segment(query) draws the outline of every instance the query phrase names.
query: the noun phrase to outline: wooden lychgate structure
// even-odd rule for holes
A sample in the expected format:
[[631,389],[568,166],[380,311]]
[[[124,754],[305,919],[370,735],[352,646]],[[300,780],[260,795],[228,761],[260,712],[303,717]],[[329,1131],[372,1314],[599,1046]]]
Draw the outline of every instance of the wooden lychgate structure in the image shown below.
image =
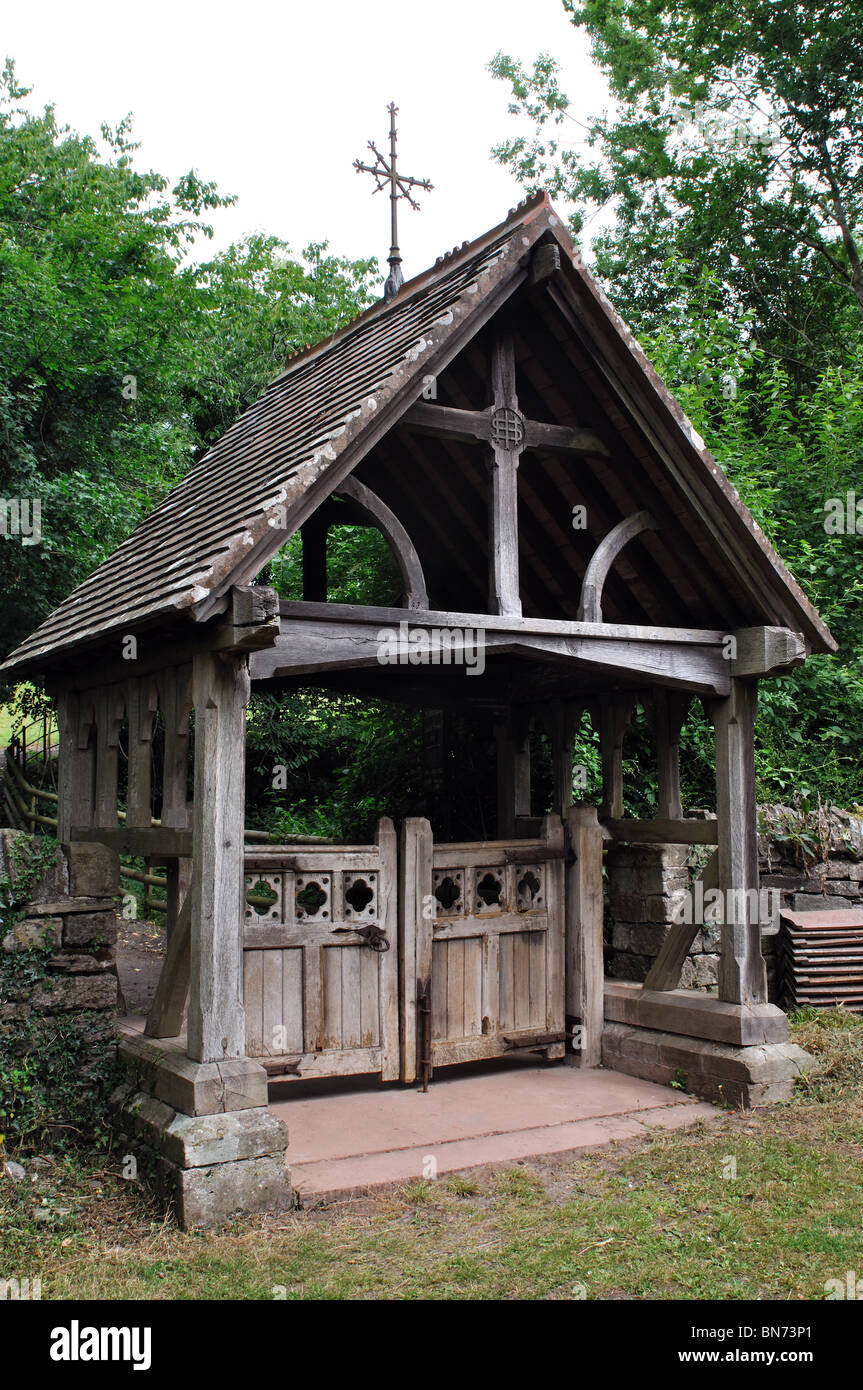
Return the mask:
[[[582,263],[546,195],[538,195],[317,346],[300,353],[138,528],[3,664],[6,678],[41,676],[56,698],[60,730],[59,837],[94,840],[167,867],[171,939],[149,1035],[174,1038],[190,1064],[242,1062],[284,1077],[367,1070],[408,1080],[444,1065],[528,1046],[556,1056],[578,1035],[577,1061],[598,1064],[609,1005],[603,1001],[601,863],[604,842],[710,844],[705,881],[742,897],[722,925],[719,1029],[675,988],[695,927],[675,927],[626,1017],[643,1027],[670,1026],[744,1043],[767,1006],[759,924],[748,906],[757,878],[753,742],[758,682],[837,645]],[[398,828],[383,820],[364,845],[251,847],[244,844],[244,712],[251,688],[288,689],[317,685],[436,711],[476,709],[495,724],[499,798],[494,839],[439,843],[421,816]],[[345,523],[375,527],[388,542],[401,576],[402,597],[384,608],[327,601],[327,531]],[[716,729],[717,819],[683,817],[677,745],[691,702],[701,701]],[[623,817],[623,737],[637,702],[649,713],[658,764],[660,807],[649,823]],[[585,711],[600,734],[603,805],[572,804],[572,744]],[[302,533],[303,600],[285,601],[257,578],[294,533]],[[530,731],[542,727],[552,745],[553,804],[531,805]],[[151,744],[157,720],[164,734],[161,786],[152,784]],[[273,906],[249,911],[245,893],[263,882]],[[118,757],[128,760],[125,819],[118,804]]]

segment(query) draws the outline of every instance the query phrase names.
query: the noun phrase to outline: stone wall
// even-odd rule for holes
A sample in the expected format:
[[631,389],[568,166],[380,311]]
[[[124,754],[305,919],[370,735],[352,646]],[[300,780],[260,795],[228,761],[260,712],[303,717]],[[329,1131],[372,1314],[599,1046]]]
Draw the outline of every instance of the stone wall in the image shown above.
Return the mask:
[[[4,896],[12,900],[0,909],[0,951],[8,960],[8,969],[0,968],[0,1056],[30,1058],[30,1087],[27,1101],[6,1142],[27,1142],[27,1136],[86,1123],[88,1102],[96,1100],[91,1113],[102,1113],[101,1089],[115,1057],[114,1020],[119,988],[113,952],[117,934],[116,904],[120,886],[117,854],[101,845],[76,843],[59,847],[37,882],[27,858],[29,836],[18,830],[0,829],[0,877],[10,884]],[[22,972],[13,957],[28,950],[33,962]],[[45,847],[36,837],[37,854]]]
[[[683,846],[616,845],[607,851],[606,974],[613,979],[643,982],[672,922],[674,913],[682,908],[686,891],[698,870],[688,849]],[[689,989],[708,989],[716,984],[719,955],[719,932],[717,926],[705,925],[698,932],[682,972],[680,986]]]
[[[800,911],[863,906],[863,819],[843,810],[819,808],[807,814],[782,806],[759,807],[759,859],[761,887],[777,894],[770,905]],[[686,893],[708,853],[701,847],[612,845],[607,852],[606,973],[611,979],[643,982]],[[699,930],[681,976],[681,988],[709,990],[716,987],[719,956],[719,929],[707,924]],[[777,910],[762,929],[762,947],[767,967],[769,998],[776,1003],[780,988],[776,970],[776,944],[779,927]]]
[[[78,843],[58,847],[53,862],[38,882],[31,887],[23,918],[12,923],[2,936],[1,947],[7,953],[45,944],[56,949],[48,961],[48,982],[22,1000],[5,1000],[0,1008],[0,1020],[26,1017],[30,1009],[50,1015],[79,1009],[114,1010],[117,1002],[117,975],[113,952],[118,930],[116,908],[119,891],[119,865],[117,855],[102,845]],[[28,837],[21,831],[0,829],[0,876],[9,877],[13,890],[23,874],[13,848],[16,842],[26,843]]]

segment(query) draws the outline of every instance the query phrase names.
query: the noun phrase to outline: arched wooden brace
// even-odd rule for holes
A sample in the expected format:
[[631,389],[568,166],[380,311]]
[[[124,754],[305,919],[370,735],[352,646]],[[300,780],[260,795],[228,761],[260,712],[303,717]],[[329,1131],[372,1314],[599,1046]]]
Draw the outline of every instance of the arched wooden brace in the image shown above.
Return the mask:
[[386,504],[373,492],[353,476],[349,476],[338,487],[337,491],[339,495],[349,498],[374,520],[393,551],[401,573],[408,609],[428,609],[428,594],[421,562],[411,539],[403,525]]
[[590,560],[583,579],[580,601],[576,621],[602,622],[601,600],[604,584],[610,570],[620,552],[628,542],[646,530],[659,529],[648,510],[643,510],[621,521],[602,540]]

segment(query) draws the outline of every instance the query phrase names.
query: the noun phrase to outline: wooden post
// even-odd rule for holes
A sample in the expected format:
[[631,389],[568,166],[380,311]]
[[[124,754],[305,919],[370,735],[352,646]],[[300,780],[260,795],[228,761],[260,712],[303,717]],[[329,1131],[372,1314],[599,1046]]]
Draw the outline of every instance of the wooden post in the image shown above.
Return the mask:
[[152,732],[156,701],[156,689],[151,677],[131,678],[127,690],[128,754],[127,808],[127,827],[149,828],[152,820],[151,795]]
[[606,697],[601,703],[599,714],[599,725],[603,786],[603,799],[600,815],[602,819],[618,819],[623,817],[624,811],[623,780],[622,769],[624,736],[634,707],[635,697],[631,695]]
[[422,712],[422,751],[424,776],[427,789],[423,809],[445,840],[451,839],[450,824],[451,819],[449,798],[445,794],[446,775],[445,770],[448,717],[444,711],[424,708]]
[[573,748],[582,713],[582,706],[555,700],[551,713],[550,725],[552,768],[552,811],[566,821],[573,802]]
[[[191,679],[193,673],[190,665],[167,670],[160,678],[160,699],[164,728],[164,749],[161,821],[163,826],[184,829],[188,827],[190,816],[188,797],[189,721],[192,702]],[[191,883],[191,860],[170,858],[165,860],[166,878],[166,935],[170,942],[178,920],[181,908]]]
[[680,733],[692,698],[687,693],[655,688],[645,700],[646,712],[653,731],[657,754],[658,792],[657,819],[681,819],[683,814],[680,791],[679,750]]
[[494,412],[510,411],[516,431],[521,430],[520,440],[492,436],[489,489],[489,604],[491,613],[521,615],[518,540],[518,498],[517,475],[524,434],[516,396],[514,353],[512,339],[507,335],[496,340],[492,349],[491,382]]
[[[394,950],[398,947],[398,840],[392,820],[386,817],[378,822],[376,836],[380,857],[378,882],[380,887],[379,911],[381,927]],[[379,975],[381,1032],[381,1081],[397,1081],[400,1075],[399,1016],[399,971],[394,969],[381,971]]]
[[57,716],[59,736],[58,769],[58,842],[68,842],[74,825],[90,827],[93,823],[95,763],[95,749],[90,739],[92,725],[86,693],[62,691],[57,694]]
[[574,1050],[572,1040],[567,1043],[567,1059],[573,1066],[592,1067],[600,1065],[604,1008],[602,849],[602,831],[594,805],[577,804],[571,809],[567,824],[567,832],[573,856],[566,873],[566,973],[565,978],[566,1024],[568,1033],[580,1029],[580,1050]]
[[250,685],[247,658],[206,653],[193,658],[193,695],[195,714],[195,751],[193,821],[193,861],[191,887],[191,970],[188,1018],[188,1056],[203,1063],[245,1055],[245,1027],[243,1003],[242,942],[244,915],[244,720]]
[[497,838],[502,839],[514,838],[517,818],[531,816],[530,719],[523,714],[511,713],[507,718],[498,722],[495,727],[497,743]]
[[164,758],[161,821],[163,825],[185,829],[189,823],[188,790],[189,715],[192,707],[192,693],[190,687],[192,667],[170,668],[160,676],[159,691],[164,727]]
[[419,994],[431,988],[431,957],[418,957],[418,944],[431,934],[422,932],[421,925],[425,911],[433,914],[432,887],[433,840],[430,823],[425,818],[407,818],[403,823],[401,834],[401,851],[399,857],[399,920],[400,980],[402,996],[401,1019],[401,1080],[406,1083],[414,1081],[418,1073],[417,1000]]
[[119,735],[125,703],[125,692],[121,686],[108,686],[97,691],[95,697],[96,751],[96,767],[94,825],[99,828],[116,829],[118,824],[117,814]]
[[709,702],[709,712],[715,726],[718,836],[718,886],[725,899],[724,920],[721,931],[722,950],[719,968],[719,998],[732,1003],[755,1004],[767,1001],[766,968],[762,957],[758,900],[758,867],[754,753],[754,724],[757,708],[757,683],[734,678],[730,695],[725,700]]

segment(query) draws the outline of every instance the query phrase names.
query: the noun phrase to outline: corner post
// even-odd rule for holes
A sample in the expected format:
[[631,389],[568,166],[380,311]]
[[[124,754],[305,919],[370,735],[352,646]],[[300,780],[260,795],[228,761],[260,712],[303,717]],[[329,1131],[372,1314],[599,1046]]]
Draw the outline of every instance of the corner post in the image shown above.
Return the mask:
[[188,1018],[188,1056],[202,1063],[245,1056],[245,1022],[242,998],[242,965],[245,739],[245,710],[250,688],[248,657],[210,653],[194,656],[192,682],[195,723],[193,830],[193,860],[191,886],[191,973]]
[[766,967],[761,953],[754,752],[754,725],[757,709],[757,683],[734,678],[728,698],[709,702],[709,712],[715,726],[718,835],[718,884],[726,902],[721,933],[722,950],[719,968],[719,999],[747,1005],[763,1003],[767,1000]]

